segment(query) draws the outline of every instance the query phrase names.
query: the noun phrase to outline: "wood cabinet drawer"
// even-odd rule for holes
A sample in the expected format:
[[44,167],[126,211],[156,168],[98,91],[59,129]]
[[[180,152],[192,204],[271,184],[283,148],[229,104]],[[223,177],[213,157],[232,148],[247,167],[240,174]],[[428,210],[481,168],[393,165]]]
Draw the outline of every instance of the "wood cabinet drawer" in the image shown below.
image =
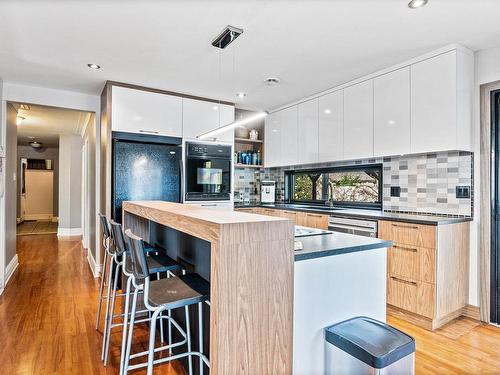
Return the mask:
[[280,210],[280,215],[281,217],[289,219],[293,221],[296,226],[298,221],[298,216],[299,212],[293,211],[284,210]]
[[328,229],[328,215],[317,214],[309,213],[305,213],[306,224],[305,225],[309,227],[321,229]]
[[387,303],[402,309],[430,318],[434,318],[435,302],[435,285],[428,283],[416,281],[412,281],[399,276],[389,275],[387,282]]
[[401,276],[413,281],[422,281],[430,283],[435,283],[435,249],[431,249],[405,245],[401,245],[397,243],[392,247],[388,249],[388,275],[394,275]]
[[254,213],[255,213],[255,209],[253,208],[236,208],[235,210],[239,212]]
[[433,249],[436,248],[436,227],[431,225],[414,224],[380,220],[378,226],[379,234],[379,238],[390,240],[396,243],[413,246],[429,248]]
[[281,216],[280,214],[280,210],[264,208],[261,208],[259,213],[264,215],[271,216]]

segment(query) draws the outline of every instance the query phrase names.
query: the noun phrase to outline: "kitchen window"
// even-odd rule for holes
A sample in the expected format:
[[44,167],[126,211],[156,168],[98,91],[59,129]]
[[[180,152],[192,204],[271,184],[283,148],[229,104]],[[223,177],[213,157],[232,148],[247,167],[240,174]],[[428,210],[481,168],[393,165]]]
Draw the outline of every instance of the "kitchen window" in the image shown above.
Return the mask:
[[339,167],[324,169],[290,171],[286,173],[286,200],[291,203],[326,204],[331,203],[336,206],[382,209],[382,164],[372,165]]

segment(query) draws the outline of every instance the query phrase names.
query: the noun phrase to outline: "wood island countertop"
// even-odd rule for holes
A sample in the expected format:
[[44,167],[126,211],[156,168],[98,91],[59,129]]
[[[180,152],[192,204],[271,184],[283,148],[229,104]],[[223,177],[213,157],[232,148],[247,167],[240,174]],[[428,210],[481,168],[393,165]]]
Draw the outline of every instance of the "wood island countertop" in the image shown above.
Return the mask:
[[148,241],[150,237],[149,223],[153,222],[210,242],[210,374],[291,374],[293,362],[293,289],[294,247],[294,223],[288,219],[160,201],[135,201],[123,203],[123,226]]

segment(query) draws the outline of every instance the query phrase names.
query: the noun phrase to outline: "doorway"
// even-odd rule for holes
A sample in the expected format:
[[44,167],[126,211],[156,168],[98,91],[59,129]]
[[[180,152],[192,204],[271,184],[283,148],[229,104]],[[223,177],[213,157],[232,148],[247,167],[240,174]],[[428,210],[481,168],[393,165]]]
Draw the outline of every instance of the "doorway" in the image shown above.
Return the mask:
[[[29,149],[27,150],[21,146],[18,146],[18,153],[20,154],[18,170],[19,174],[18,211],[18,218],[17,235],[44,234],[57,233],[57,218],[56,209],[57,191],[54,187],[58,184],[57,177],[58,177],[54,170],[54,160],[50,159],[41,159],[27,158],[22,156],[29,154]],[[50,153],[50,150],[44,153]]]
[[491,91],[491,130],[492,148],[494,157],[492,174],[492,195],[491,210],[492,214],[491,227],[492,238],[491,249],[491,284],[490,305],[491,309],[490,320],[493,323],[500,323],[500,90]]

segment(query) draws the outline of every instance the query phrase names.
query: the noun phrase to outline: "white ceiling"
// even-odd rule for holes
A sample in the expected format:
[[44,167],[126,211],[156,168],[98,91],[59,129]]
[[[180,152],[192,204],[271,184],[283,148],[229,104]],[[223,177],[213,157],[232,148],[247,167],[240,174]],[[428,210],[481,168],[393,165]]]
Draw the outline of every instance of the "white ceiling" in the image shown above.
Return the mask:
[[60,135],[80,135],[85,126],[90,119],[91,113],[81,111],[44,106],[36,105],[29,105],[29,109],[25,109],[21,108],[20,103],[12,103],[18,112],[18,115],[25,118],[17,127],[19,145],[25,145],[34,140],[42,143],[44,147],[58,147]]
[[[459,43],[474,50],[500,45],[500,0],[430,0],[426,7],[412,11],[407,6],[408,0],[295,0],[291,1],[269,0],[145,0],[29,1],[5,0],[0,3],[0,75],[4,80],[89,93],[98,94],[106,80],[120,81],[236,102],[240,108],[271,109],[451,43]],[[227,23],[246,30],[234,43],[221,53],[209,44]],[[279,87],[266,87],[262,81],[269,76],[277,76],[283,80]],[[88,62],[102,65],[101,71],[91,71],[85,66]],[[235,97],[237,91],[247,92],[248,96],[242,100]],[[221,77],[219,73],[219,58],[222,63]]]

